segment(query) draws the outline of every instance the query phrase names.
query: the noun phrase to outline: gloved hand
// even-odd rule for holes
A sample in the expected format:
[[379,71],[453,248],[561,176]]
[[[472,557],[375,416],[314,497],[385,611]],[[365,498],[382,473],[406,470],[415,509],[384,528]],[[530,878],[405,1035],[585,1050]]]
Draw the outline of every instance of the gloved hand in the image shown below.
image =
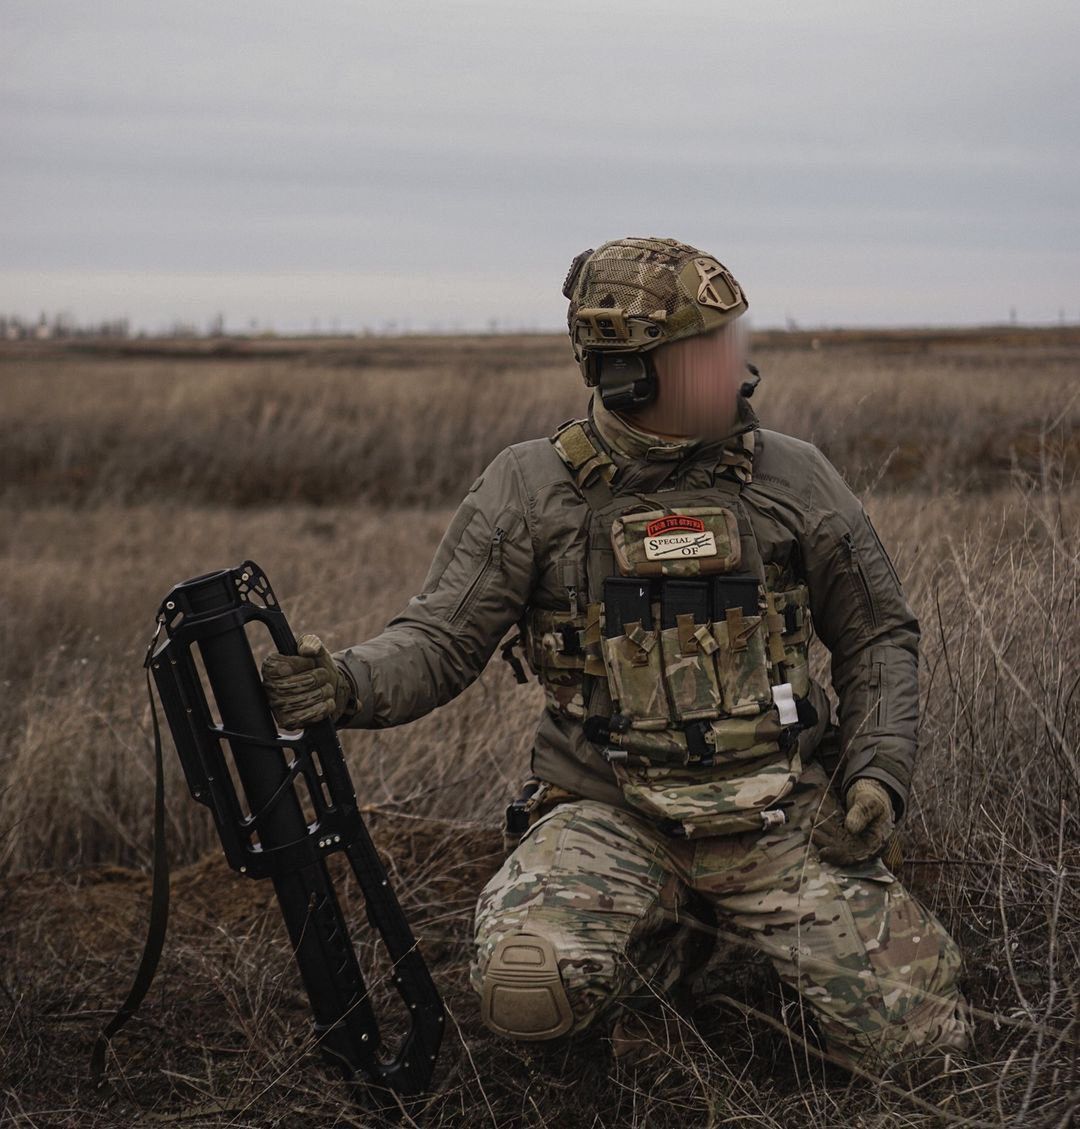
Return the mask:
[[845,794],[846,814],[841,822],[838,811],[816,824],[811,833],[811,838],[824,861],[836,865],[847,865],[863,861],[879,854],[893,832],[895,824],[891,797],[884,785],[872,778],[857,778]]
[[337,665],[319,637],[313,634],[304,634],[298,641],[298,654],[294,656],[272,653],[262,662],[261,675],[273,713],[279,725],[286,730],[298,730],[327,718],[336,720],[341,717],[353,692],[351,684],[343,670]]

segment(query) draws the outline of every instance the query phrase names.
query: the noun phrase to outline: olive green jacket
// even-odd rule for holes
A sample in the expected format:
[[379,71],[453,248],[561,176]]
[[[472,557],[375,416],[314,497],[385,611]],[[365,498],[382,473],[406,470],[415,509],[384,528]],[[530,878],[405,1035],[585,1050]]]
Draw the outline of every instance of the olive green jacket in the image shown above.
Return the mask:
[[[875,778],[890,787],[899,813],[905,806],[915,758],[918,717],[917,670],[919,627],[892,564],[860,502],[815,445],[761,427],[748,399],[738,398],[738,421],[728,436],[719,441],[669,441],[642,433],[594,401],[589,410],[593,425],[619,469],[611,485],[615,491],[708,487],[719,474],[731,475],[732,451],[745,452],[744,433],[753,432],[751,480],[741,492],[764,561],[807,583],[812,620],[831,657],[831,675],[837,698],[843,789],[859,776]],[[342,727],[385,728],[414,720],[454,698],[477,678],[501,641],[530,605],[565,610],[568,582],[585,587],[585,540],[589,511],[551,442],[545,438],[512,445],[497,455],[467,492],[441,541],[422,588],[377,637],[335,654],[356,685],[359,710],[338,722]],[[544,710],[534,739],[531,772],[577,794],[624,806],[621,792],[600,749],[585,738],[581,722]],[[821,721],[800,737],[800,752],[806,761],[825,730],[830,708],[822,688],[814,683],[810,694]]]

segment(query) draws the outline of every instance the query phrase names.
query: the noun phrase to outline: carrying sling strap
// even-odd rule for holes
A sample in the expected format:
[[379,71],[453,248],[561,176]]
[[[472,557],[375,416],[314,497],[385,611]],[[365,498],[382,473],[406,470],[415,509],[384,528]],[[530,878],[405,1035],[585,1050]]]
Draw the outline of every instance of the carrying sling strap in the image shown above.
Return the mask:
[[162,951],[167,930],[169,907],[169,866],[166,840],[164,770],[160,729],[150,677],[151,656],[164,622],[159,618],[155,633],[148,647],[144,663],[153,730],[155,765],[155,791],[153,828],[151,909],[147,933],[139,965],[126,997],[116,1012],[100,1032],[93,1047],[90,1064],[90,1080],[94,1089],[107,1093],[112,1089],[105,1075],[106,1056],[109,1042],[140,1006],[153,981]]

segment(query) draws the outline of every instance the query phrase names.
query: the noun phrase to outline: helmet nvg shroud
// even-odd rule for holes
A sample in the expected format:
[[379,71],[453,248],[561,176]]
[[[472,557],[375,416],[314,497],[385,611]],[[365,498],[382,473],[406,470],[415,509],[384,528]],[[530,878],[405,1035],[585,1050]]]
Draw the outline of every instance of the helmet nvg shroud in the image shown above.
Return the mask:
[[569,302],[568,327],[575,354],[588,386],[598,386],[604,405],[616,411],[649,403],[656,395],[655,368],[648,353],[657,346],[720,328],[744,313],[749,306],[743,290],[728,270],[713,256],[672,239],[627,237],[581,253],[572,262],[562,289]]

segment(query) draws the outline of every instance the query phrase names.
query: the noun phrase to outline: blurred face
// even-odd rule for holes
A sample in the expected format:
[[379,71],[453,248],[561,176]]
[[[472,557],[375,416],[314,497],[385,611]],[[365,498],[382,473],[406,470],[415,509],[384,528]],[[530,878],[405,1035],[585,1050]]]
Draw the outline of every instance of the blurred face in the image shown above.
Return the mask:
[[632,413],[624,413],[633,424],[648,432],[666,437],[716,439],[727,435],[735,421],[738,390],[745,377],[745,333],[738,319],[709,334],[698,335],[658,347],[652,354],[657,373],[658,395],[654,402]]

